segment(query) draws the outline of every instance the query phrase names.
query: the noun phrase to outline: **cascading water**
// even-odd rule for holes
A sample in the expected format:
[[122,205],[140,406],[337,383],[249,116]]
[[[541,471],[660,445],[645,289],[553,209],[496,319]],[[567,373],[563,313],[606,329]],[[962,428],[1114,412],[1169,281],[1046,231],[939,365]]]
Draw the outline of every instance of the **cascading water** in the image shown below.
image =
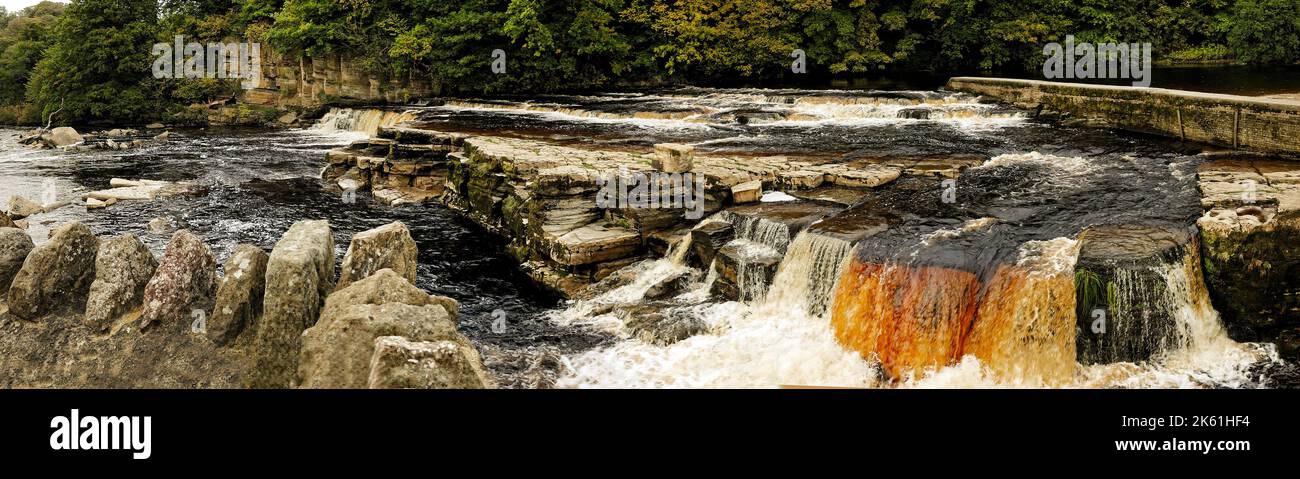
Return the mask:
[[850,246],[839,240],[804,231],[789,244],[770,291],[764,300],[751,305],[734,302],[719,303],[698,307],[697,314],[714,327],[709,333],[694,336],[663,348],[635,340],[621,342],[613,346],[568,357],[566,372],[556,385],[570,387],[740,387],[829,386],[864,387],[874,384],[876,373],[873,365],[838,345],[824,317],[825,303],[831,295],[830,288],[848,256]]
[[348,108],[333,108],[312,126],[314,130],[327,132],[342,131],[349,131],[363,133],[370,136],[375,135],[381,127],[393,126],[399,123],[416,119],[416,114],[412,111],[399,111],[369,108],[356,109]]

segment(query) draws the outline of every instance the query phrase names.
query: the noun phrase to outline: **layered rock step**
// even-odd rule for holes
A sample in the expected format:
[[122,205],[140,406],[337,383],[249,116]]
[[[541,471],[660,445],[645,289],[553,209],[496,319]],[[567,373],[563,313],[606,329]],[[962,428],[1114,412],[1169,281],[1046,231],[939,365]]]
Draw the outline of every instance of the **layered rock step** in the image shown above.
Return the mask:
[[1219,312],[1230,336],[1237,341],[1259,341],[1276,343],[1283,357],[1300,359],[1300,242],[1295,241],[1300,235],[1300,163],[1255,157],[1228,157],[1207,160],[1198,169],[1198,184],[1206,213],[1197,221],[1206,282],[1214,305]]
[[378,137],[354,142],[345,148],[328,152],[327,157],[329,164],[321,174],[325,180],[345,192],[371,191],[375,199],[389,205],[420,204],[439,198],[446,183],[448,153],[459,150],[464,135],[439,133],[402,127],[380,127]]
[[[880,158],[868,157],[843,158],[737,157],[697,154],[690,145],[660,144],[651,151],[589,149],[523,138],[470,135],[429,130],[430,124],[380,128],[378,136],[329,153],[324,178],[347,192],[370,189],[378,199],[391,203],[422,202],[439,195],[443,204],[510,240],[508,250],[534,280],[568,297],[578,297],[586,287],[649,254],[664,254],[668,245],[684,235],[699,235],[689,227],[715,212],[754,204],[762,209],[797,208],[769,206],[768,193],[784,190],[806,200],[793,202],[839,210],[857,203],[871,190],[892,183],[902,176],[951,177],[983,161],[984,157],[964,156]],[[754,248],[731,248],[725,272],[717,291],[739,299],[741,266],[758,260],[773,264],[753,267],[755,293],[745,297],[756,299],[771,281],[775,265],[784,253],[784,245],[766,245],[775,248],[765,254],[744,256]],[[830,211],[815,214],[783,235],[786,245],[806,225],[828,215]],[[699,256],[709,260],[700,267],[707,268],[726,241]],[[790,195],[774,194],[781,200],[794,200]]]
[[1077,359],[1084,364],[1143,361],[1186,344],[1186,338],[1179,325],[1178,310],[1184,306],[1169,289],[1171,285],[1168,272],[1173,268],[1182,268],[1185,261],[1199,262],[1194,237],[1190,229],[1131,225],[1108,225],[1088,228],[1079,235],[1080,251],[1075,267],[1074,279],[1077,302]]
[[726,299],[753,302],[764,297],[789,246],[798,233],[812,224],[840,211],[842,207],[811,202],[788,201],[737,206],[721,212],[710,221],[701,224],[692,234],[692,247],[701,266],[716,268],[718,275],[712,286],[712,293]]

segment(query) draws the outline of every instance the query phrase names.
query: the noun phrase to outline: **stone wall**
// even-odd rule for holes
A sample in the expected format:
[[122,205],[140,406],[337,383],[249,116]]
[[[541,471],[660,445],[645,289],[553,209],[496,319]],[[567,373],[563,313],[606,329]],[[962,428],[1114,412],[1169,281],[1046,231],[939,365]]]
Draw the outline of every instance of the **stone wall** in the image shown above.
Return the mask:
[[305,58],[283,55],[269,48],[262,50],[261,76],[255,89],[245,90],[242,101],[252,104],[285,107],[313,107],[322,105],[328,100],[357,100],[365,102],[405,103],[417,98],[434,95],[434,89],[429,81],[414,75],[404,78],[387,78],[367,73],[353,60],[336,55],[328,55],[322,58]]
[[947,82],[947,89],[986,96],[1027,108],[1039,108],[1097,121],[1105,125],[1138,132],[1159,134],[1195,142],[1272,153],[1300,154],[1300,101],[1249,97],[1152,88],[1079,84],[1015,79],[956,77]]

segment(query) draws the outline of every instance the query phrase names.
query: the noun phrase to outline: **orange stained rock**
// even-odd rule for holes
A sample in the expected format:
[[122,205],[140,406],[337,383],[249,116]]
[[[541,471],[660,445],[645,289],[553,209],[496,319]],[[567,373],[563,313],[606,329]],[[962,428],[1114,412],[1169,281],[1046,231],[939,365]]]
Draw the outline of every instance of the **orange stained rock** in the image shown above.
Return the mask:
[[961,356],[962,345],[976,312],[976,301],[980,288],[979,280],[973,273],[944,267],[924,266],[917,267],[863,263],[855,258],[842,273],[832,311],[832,325],[839,342],[867,358],[875,354],[890,377],[898,378],[909,372],[950,364]]

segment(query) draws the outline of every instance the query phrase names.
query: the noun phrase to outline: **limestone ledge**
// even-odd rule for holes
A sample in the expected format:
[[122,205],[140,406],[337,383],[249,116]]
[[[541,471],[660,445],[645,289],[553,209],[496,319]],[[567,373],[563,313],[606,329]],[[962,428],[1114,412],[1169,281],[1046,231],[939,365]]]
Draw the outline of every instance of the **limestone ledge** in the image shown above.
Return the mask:
[[1198,168],[1198,181],[1205,213],[1198,221],[1206,280],[1215,306],[1222,316],[1230,336],[1239,341],[1263,341],[1276,343],[1283,356],[1294,359],[1300,356],[1300,244],[1295,239],[1300,236],[1300,163],[1281,161],[1251,156],[1229,156],[1207,161]]
[[371,191],[374,199],[390,205],[417,204],[438,200],[489,230],[511,239],[508,250],[534,279],[568,297],[578,296],[586,286],[602,279],[615,270],[649,254],[666,250],[665,233],[683,228],[727,207],[760,199],[762,191],[787,191],[804,195],[821,204],[820,196],[861,197],[870,189],[891,183],[902,175],[955,177],[962,169],[982,163],[986,158],[973,156],[940,157],[815,159],[780,156],[748,156],[694,155],[690,171],[704,180],[704,200],[701,218],[687,218],[685,208],[665,209],[603,208],[597,204],[597,195],[604,181],[622,174],[653,173],[656,156],[652,151],[605,150],[561,145],[538,140],[499,136],[476,136],[412,127],[408,124],[381,128],[377,136],[328,153],[323,177],[340,190]]

